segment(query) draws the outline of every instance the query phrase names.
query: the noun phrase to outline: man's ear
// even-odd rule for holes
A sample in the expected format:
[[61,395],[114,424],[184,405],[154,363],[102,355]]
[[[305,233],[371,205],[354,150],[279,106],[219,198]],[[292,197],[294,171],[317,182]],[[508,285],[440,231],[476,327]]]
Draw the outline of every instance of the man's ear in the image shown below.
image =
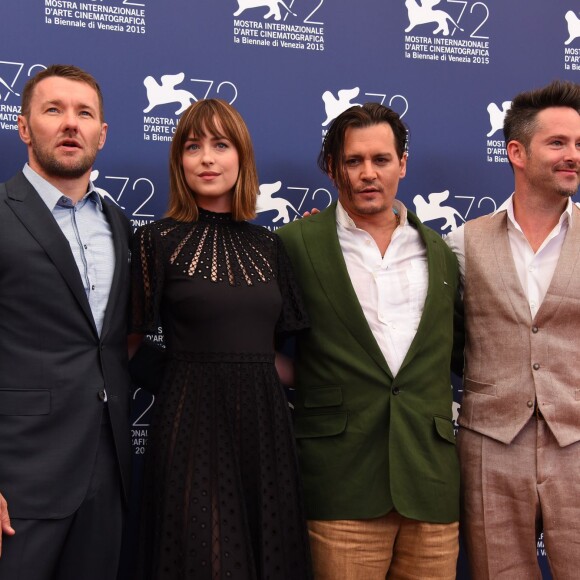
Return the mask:
[[105,143],[107,134],[108,127],[107,123],[102,123],[101,132],[99,137],[98,150],[102,149]]
[[404,152],[402,158],[401,156],[400,165],[400,169],[399,178],[404,178],[406,174],[408,156],[408,152]]
[[27,145],[29,145],[31,141],[30,136],[30,131],[27,118],[22,115],[18,115],[17,119],[18,131],[21,140]]
[[507,143],[506,147],[507,155],[513,167],[521,168],[525,163],[528,157],[528,152],[524,145],[520,141],[512,140]]

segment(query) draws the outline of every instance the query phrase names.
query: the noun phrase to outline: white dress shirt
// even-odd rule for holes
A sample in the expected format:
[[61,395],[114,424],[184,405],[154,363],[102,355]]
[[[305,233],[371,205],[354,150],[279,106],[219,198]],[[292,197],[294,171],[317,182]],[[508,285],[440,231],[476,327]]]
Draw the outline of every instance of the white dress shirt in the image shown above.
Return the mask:
[[407,222],[407,210],[403,204],[395,200],[394,207],[400,218],[400,224],[395,230],[385,255],[381,256],[379,249],[370,233],[358,228],[339,202],[336,210],[338,238],[352,284],[371,330],[394,377],[399,370],[415,335],[421,318],[427,293],[428,275],[426,248],[418,230]]
[[[520,226],[514,217],[513,193],[488,219],[493,219],[503,212],[507,212],[507,232],[511,250],[519,280],[530,307],[531,317],[534,318],[545,297],[554,273],[572,216],[573,203],[570,199],[557,224],[543,242],[539,249],[534,253]],[[460,268],[462,285],[465,277],[465,251],[464,226],[461,227],[445,236],[445,240],[458,258]]]

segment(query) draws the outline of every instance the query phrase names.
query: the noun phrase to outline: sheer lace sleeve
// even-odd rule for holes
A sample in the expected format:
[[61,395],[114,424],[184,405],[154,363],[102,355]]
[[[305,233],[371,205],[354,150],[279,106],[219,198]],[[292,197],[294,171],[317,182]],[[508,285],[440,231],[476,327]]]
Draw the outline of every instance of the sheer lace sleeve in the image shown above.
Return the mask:
[[140,228],[135,232],[132,242],[132,270],[131,281],[132,285],[131,320],[131,332],[145,334],[156,333],[159,322],[159,309],[164,279],[164,263],[162,249],[154,223]]
[[283,301],[282,310],[275,329],[276,334],[286,334],[293,333],[311,326],[306,312],[301,292],[293,273],[291,263],[281,240],[278,236],[275,236],[277,247],[277,256],[278,282]]

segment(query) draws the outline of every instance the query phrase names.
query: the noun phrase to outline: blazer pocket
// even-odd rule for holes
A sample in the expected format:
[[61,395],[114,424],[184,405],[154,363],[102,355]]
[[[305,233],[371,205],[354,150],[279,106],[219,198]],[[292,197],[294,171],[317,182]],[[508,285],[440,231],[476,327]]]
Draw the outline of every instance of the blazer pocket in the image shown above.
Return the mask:
[[451,419],[446,417],[438,416],[434,416],[434,422],[436,431],[440,437],[450,443],[455,444],[455,434],[453,424]]
[[491,396],[496,396],[496,392],[497,388],[495,384],[486,383],[475,381],[466,377],[464,380],[464,390]]
[[347,413],[345,411],[329,414],[305,415],[295,416],[294,423],[294,434],[297,439],[327,437],[339,435],[346,430],[347,420]]
[[50,414],[51,408],[51,398],[50,391],[45,389],[0,389],[0,416],[26,416],[45,415]]
[[342,388],[339,386],[326,386],[322,387],[309,387],[304,393],[304,408],[314,408],[338,406],[342,405],[343,400],[342,393]]

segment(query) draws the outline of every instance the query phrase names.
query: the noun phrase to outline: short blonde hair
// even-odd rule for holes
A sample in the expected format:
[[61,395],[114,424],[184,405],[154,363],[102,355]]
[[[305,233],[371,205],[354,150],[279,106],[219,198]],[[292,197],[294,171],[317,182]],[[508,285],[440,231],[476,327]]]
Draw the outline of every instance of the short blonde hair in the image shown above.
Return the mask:
[[208,99],[195,102],[184,112],[179,121],[171,144],[169,165],[170,177],[169,208],[165,216],[186,222],[197,221],[199,214],[193,191],[187,184],[183,169],[183,147],[188,138],[193,134],[196,138],[203,137],[208,133],[227,138],[236,149],[239,159],[239,173],[234,188],[232,204],[232,218],[237,221],[253,219],[256,214],[256,207],[259,184],[252,142],[248,129],[242,117],[231,105],[220,99]]
[[43,70],[32,77],[26,83],[22,93],[21,108],[21,114],[28,119],[30,114],[30,106],[34,91],[38,83],[47,78],[56,77],[87,84],[97,93],[99,112],[101,123],[104,119],[104,115],[103,96],[99,85],[93,76],[78,67],[71,65],[54,64]]

